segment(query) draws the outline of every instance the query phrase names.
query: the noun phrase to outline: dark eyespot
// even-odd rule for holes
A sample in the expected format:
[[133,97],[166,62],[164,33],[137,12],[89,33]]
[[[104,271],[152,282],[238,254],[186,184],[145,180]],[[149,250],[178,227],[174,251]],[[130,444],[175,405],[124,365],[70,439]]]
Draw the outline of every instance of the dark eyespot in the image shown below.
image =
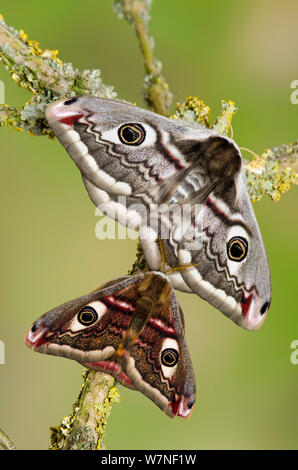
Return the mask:
[[80,323],[85,326],[89,326],[93,324],[97,321],[98,317],[98,315],[97,313],[92,307],[88,306],[89,307],[84,307],[79,313],[77,317],[77,318],[79,322]]
[[194,400],[190,400],[188,403],[187,407],[189,408],[187,409],[191,409],[193,406],[195,402]]
[[38,328],[38,322],[36,322],[32,325],[31,332],[34,333]]
[[120,140],[123,144],[130,145],[139,145],[144,141],[146,133],[145,130],[142,125],[133,123],[129,123],[122,125],[118,130],[118,135]]
[[260,311],[261,316],[262,315],[266,312],[269,307],[270,303],[269,302],[265,302],[262,307]]
[[229,241],[227,245],[227,253],[230,260],[239,262],[243,260],[247,255],[248,249],[248,244],[246,239],[242,237],[234,237],[229,240]]
[[169,367],[173,367],[177,364],[179,356],[178,351],[174,349],[170,348],[164,349],[161,355],[161,361],[164,366]]
[[75,98],[72,98],[68,100],[67,99],[64,103],[64,105],[70,105],[76,102],[77,101],[77,97],[73,97]]

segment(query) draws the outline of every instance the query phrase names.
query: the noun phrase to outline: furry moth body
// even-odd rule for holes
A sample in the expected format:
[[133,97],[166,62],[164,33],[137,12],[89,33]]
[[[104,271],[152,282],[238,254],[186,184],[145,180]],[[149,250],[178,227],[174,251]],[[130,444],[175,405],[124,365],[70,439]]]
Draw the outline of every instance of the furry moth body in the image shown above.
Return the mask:
[[[196,293],[245,329],[257,329],[263,323],[271,303],[271,279],[265,248],[246,188],[244,169],[240,152],[235,142],[199,125],[191,125],[181,121],[169,119],[120,101],[87,97],[80,97],[56,102],[48,107],[46,114],[50,126],[81,172],[85,186],[91,199],[102,212],[127,226],[139,230],[141,243],[150,269],[160,270],[163,260],[158,245],[158,239],[162,237],[165,250],[167,267],[171,269],[185,264],[194,266],[186,270],[172,270],[170,277],[174,287],[183,291]],[[189,223],[183,229],[178,212],[187,205],[191,206]],[[151,211],[152,217],[149,223],[147,214]]]
[[184,324],[183,313],[177,302],[171,283],[165,274],[157,272],[147,272],[114,280],[104,287],[52,309],[41,317],[32,326],[25,337],[25,344],[38,352],[66,357],[77,361],[90,369],[105,371],[112,375],[121,383],[127,387],[141,392],[149,398],[170,417],[189,417],[195,402],[195,380],[191,361],[184,336]]

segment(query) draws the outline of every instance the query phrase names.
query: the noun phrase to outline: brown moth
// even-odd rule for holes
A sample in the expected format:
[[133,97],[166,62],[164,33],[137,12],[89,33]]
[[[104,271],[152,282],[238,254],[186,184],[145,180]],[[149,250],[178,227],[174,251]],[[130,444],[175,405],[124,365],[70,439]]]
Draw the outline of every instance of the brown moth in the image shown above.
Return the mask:
[[88,294],[60,305],[41,316],[31,327],[27,333],[25,343],[29,348],[42,353],[66,357],[77,361],[88,368],[107,372],[128,388],[140,391],[149,398],[170,417],[180,416],[186,418],[191,414],[195,401],[195,381],[193,369],[184,334],[184,317],[168,277],[160,272],[146,272],[117,279]]

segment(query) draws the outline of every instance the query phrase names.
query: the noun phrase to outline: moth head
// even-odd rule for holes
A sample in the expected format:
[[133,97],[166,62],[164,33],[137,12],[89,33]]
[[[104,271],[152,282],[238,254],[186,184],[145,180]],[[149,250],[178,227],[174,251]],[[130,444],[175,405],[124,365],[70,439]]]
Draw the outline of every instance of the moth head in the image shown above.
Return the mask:
[[[123,152],[143,149],[154,144],[156,141],[157,134],[155,128],[149,123],[145,113],[141,110],[124,102],[84,97],[79,97],[55,102],[48,107],[46,111],[46,116],[51,127],[70,153],[73,154],[67,147],[74,143],[71,140],[71,134],[69,134],[70,142],[66,142],[68,130],[74,129],[78,132],[84,133],[85,139],[106,145],[112,146],[114,150],[116,149]],[[156,114],[150,113],[156,118]]]

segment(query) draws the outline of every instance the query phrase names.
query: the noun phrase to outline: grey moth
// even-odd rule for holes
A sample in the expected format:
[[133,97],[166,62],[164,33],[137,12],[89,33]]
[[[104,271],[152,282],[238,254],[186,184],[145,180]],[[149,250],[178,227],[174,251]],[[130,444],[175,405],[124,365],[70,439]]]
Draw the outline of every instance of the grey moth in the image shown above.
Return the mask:
[[195,293],[242,327],[251,330],[259,328],[266,318],[271,300],[271,284],[270,271],[265,248],[246,187],[244,167],[239,148],[234,141],[200,125],[193,125],[177,120],[167,118],[120,101],[90,97],[74,97],[56,102],[47,107],[46,116],[50,126],[81,172],[84,184],[93,203],[105,214],[125,225],[139,231],[141,244],[150,269],[155,270],[167,269],[173,286],[182,291]]

